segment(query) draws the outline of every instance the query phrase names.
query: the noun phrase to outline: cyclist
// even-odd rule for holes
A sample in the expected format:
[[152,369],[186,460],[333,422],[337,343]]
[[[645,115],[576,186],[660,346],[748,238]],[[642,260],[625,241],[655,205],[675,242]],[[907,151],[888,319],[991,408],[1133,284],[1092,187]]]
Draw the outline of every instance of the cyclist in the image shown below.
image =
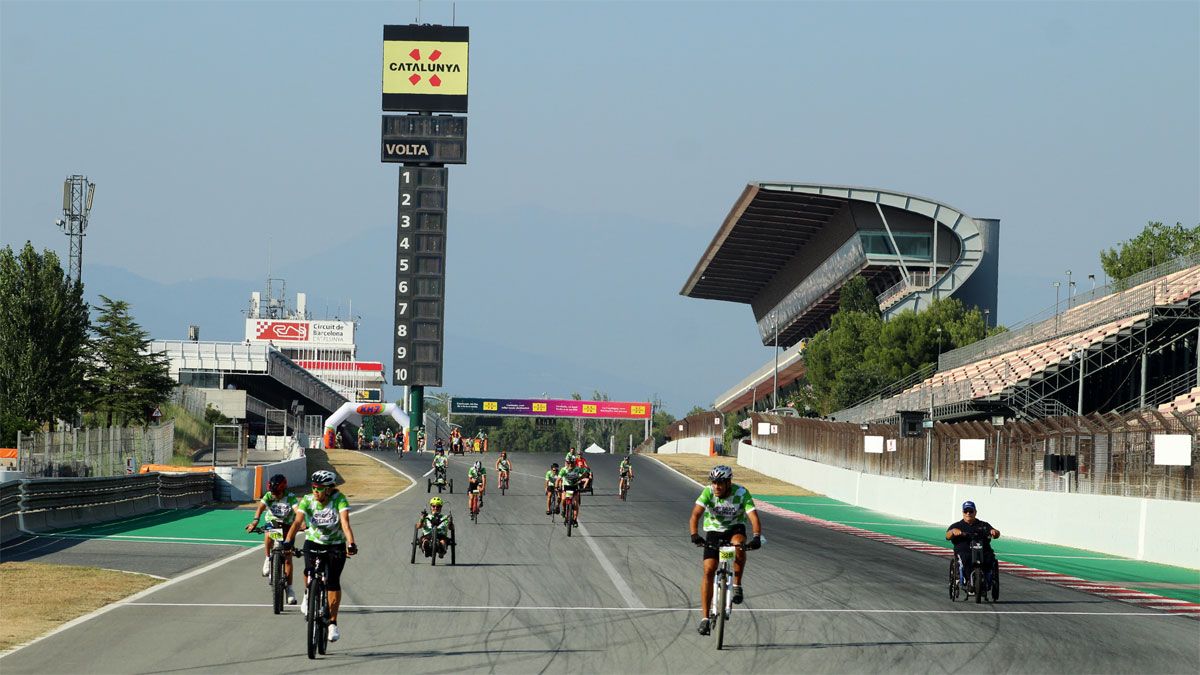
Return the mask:
[[[257,505],[253,519],[246,527],[247,533],[258,527],[262,513],[267,512],[267,528],[286,530],[294,519],[294,509],[299,500],[286,490],[288,486],[286,477],[281,474],[275,474],[268,480],[268,490]],[[286,600],[288,605],[296,605],[296,598],[292,586],[293,575],[292,556],[288,555],[284,557],[284,571],[287,579]],[[273,541],[269,534],[264,534],[264,540],[266,555],[262,570],[262,576],[268,576],[270,572],[270,557]]]
[[306,528],[304,548],[306,589],[301,611],[307,611],[307,591],[309,578],[314,568],[314,555],[323,552],[328,554],[327,583],[330,618],[328,637],[329,641],[337,641],[340,637],[337,620],[341,594],[340,578],[347,556],[354,556],[358,551],[349,516],[349,505],[345,496],[335,487],[336,473],[326,470],[317,470],[311,476],[312,492],[300,499],[295,509],[296,516],[286,536],[284,546],[288,549],[293,548],[295,538],[301,528]]
[[450,530],[453,526],[449,517],[443,515],[442,510],[444,503],[440,497],[432,497],[429,502],[429,512],[423,511],[421,517],[418,521],[417,526],[420,530],[420,545],[423,551],[428,542],[431,535],[436,537],[436,552],[439,557],[444,557],[449,543]]
[[631,463],[631,456],[626,456],[621,462],[618,469],[620,486],[626,490],[628,490],[634,475],[633,469]]
[[[551,505],[552,495],[555,491],[559,472],[559,466],[556,462],[551,464],[549,471],[546,472],[545,477],[546,503],[546,514],[551,515]],[[557,506],[553,511],[558,512]]]
[[[965,575],[971,562],[970,544],[973,537],[978,538],[990,534],[991,539],[1000,538],[1000,532],[985,521],[976,518],[976,507],[973,501],[967,500],[962,505],[963,518],[949,527],[945,535],[946,539],[952,541],[956,556],[959,561],[959,568],[960,586],[965,589],[967,587]],[[994,558],[989,539],[984,538],[984,550],[992,554],[988,558]]]
[[[743,487],[732,483],[732,469],[725,465],[717,465],[708,473],[711,485],[705,488],[696,501],[690,519],[691,541],[698,546],[705,546],[703,556],[703,578],[701,584],[701,612],[703,617],[697,631],[702,635],[709,635],[710,629],[708,614],[714,578],[718,563],[719,546],[745,544],[747,521],[752,526],[753,538],[747,546],[752,549],[761,547],[761,525],[751,494]],[[746,557],[745,552],[739,548],[736,553],[734,568],[733,603],[740,604],[743,600],[742,580]],[[705,537],[698,534],[701,516],[704,518]]]
[[503,481],[507,481],[512,467],[511,461],[508,459],[506,451],[501,451],[495,465],[498,475],[498,480]]
[[578,467],[571,465],[566,465],[560,470],[557,483],[557,488],[561,493],[565,490],[570,490],[574,492],[573,499],[574,503],[573,514],[563,513],[564,519],[570,516],[573,520],[573,525],[578,525],[578,517],[580,509],[579,498],[579,486],[582,475]]
[[444,480],[446,476],[447,464],[448,461],[443,449],[439,448],[435,451],[435,455],[432,462],[432,468],[434,471],[434,475],[435,481]]
[[444,451],[444,442],[441,437],[437,437],[435,444],[435,452],[439,452],[439,453]]
[[359,426],[357,432],[357,444],[356,448],[360,450],[365,449],[366,445],[365,440],[365,432],[362,426]]
[[470,510],[474,512],[478,508],[482,508],[482,497],[486,490],[486,470],[483,466],[481,461],[476,461],[468,471],[468,480],[469,506]]
[[564,467],[574,467],[579,456],[577,455],[574,447],[570,447],[564,459]]

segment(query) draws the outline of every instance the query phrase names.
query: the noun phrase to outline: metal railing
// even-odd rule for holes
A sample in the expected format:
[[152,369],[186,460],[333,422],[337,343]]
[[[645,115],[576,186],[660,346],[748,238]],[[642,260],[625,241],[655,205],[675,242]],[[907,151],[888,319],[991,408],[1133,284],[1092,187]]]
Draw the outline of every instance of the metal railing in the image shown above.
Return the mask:
[[1150,408],[1168,403],[1197,387],[1197,371],[1193,369],[1180,374],[1173,378],[1147,391],[1144,396],[1144,406],[1140,398],[1132,400],[1114,410],[1118,413],[1127,413],[1143,407]]
[[[1168,416],[1150,412],[1048,418],[1036,421],[1009,421],[999,428],[985,422],[938,423],[919,437],[900,437],[896,425],[864,425],[816,420],[753,415],[752,442],[755,446],[825,464],[866,473],[918,480],[925,478],[927,447],[931,481],[1055,492],[1062,491],[1200,502],[1200,491],[1195,468],[1200,462],[1200,446],[1196,430],[1200,424],[1200,410]],[[1158,434],[1186,434],[1192,437],[1191,466],[1167,466],[1154,464],[1154,436]],[[960,440],[977,438],[985,442],[984,461],[962,461],[960,453]],[[1078,468],[1073,471],[1046,470],[1046,455],[1073,455]],[[864,452],[864,436],[884,436],[885,446],[896,450],[877,454]],[[779,429],[777,434],[758,434],[758,421],[768,421]]]
[[59,477],[83,477],[123,475],[135,471],[141,464],[168,464],[173,452],[174,422],[170,420],[160,425],[141,427],[88,428],[54,432],[17,433],[18,468],[28,476]]

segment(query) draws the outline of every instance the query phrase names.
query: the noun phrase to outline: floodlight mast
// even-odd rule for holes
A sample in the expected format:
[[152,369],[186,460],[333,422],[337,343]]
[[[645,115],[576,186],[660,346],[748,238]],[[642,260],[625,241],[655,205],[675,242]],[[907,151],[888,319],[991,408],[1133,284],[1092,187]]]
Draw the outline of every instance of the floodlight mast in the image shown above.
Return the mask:
[[75,283],[81,283],[83,241],[94,199],[95,183],[88,181],[87,177],[82,175],[71,175],[63,183],[63,217],[55,222],[69,238],[69,260],[68,275]]

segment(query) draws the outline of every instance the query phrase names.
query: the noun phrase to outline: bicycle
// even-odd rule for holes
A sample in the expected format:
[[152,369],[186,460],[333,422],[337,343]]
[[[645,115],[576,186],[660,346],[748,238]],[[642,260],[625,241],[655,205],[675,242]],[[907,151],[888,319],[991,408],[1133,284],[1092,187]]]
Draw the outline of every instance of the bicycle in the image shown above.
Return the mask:
[[476,489],[471,492],[470,507],[470,516],[473,523],[477,523],[483,500],[483,495]]
[[[725,624],[731,616],[733,604],[732,599],[732,590],[734,578],[733,565],[737,550],[750,550],[747,543],[736,545],[728,545],[717,547],[704,544],[704,548],[711,549],[715,548],[718,552],[718,567],[714,575],[712,598],[708,615],[712,629],[716,637],[718,651],[723,648]],[[760,538],[760,542],[765,543],[765,539]]]
[[619,498],[623,501],[627,500],[627,495],[631,486],[632,478],[631,476],[622,476],[619,485]]
[[559,511],[561,506],[560,495],[560,491],[556,488],[552,486],[550,489],[550,504],[549,515],[552,522],[555,520],[556,516]]
[[[329,610],[327,590],[328,551],[314,551],[313,560],[313,571],[307,582],[306,589],[307,600],[306,617],[306,631],[307,655],[309,659],[315,659],[317,654],[325,655],[327,650],[329,618]],[[303,556],[303,551],[296,551],[297,558]]]
[[267,527],[254,527],[251,532],[260,534],[267,533],[273,541],[270,557],[268,584],[272,588],[273,606],[273,614],[282,614],[287,583],[285,575],[284,556],[286,552],[283,546],[284,530],[279,528],[268,525]]
[[507,490],[509,486],[509,471],[502,471],[499,475],[499,486],[501,490],[501,494],[505,495]]
[[575,525],[575,521],[578,515],[575,491],[564,487],[562,499],[562,511],[568,537],[572,537],[572,530]]

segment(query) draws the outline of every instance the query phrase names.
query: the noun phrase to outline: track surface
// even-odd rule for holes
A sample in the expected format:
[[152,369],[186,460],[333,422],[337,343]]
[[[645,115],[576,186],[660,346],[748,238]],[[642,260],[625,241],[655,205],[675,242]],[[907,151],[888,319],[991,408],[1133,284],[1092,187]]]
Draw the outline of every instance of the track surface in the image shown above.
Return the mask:
[[[0,659],[2,672],[274,672],[336,669],[350,671],[647,672],[1193,672],[1200,657],[1200,621],[1158,613],[1029,580],[1004,575],[1000,604],[951,603],[945,593],[945,560],[800,523],[764,516],[768,545],[751,555],[746,578],[747,603],[735,610],[726,635],[727,651],[717,652],[713,640],[695,634],[700,554],[687,540],[686,519],[699,488],[649,459],[634,460],[638,477],[628,503],[614,497],[616,457],[589,458],[599,478],[598,495],[584,500],[580,531],[570,538],[545,515],[541,479],[552,457],[517,454],[511,493],[503,497],[491,485],[478,525],[467,519],[465,494],[449,497],[458,532],[458,565],[409,564],[411,529],[426,498],[424,478],[430,456],[401,459],[373,452],[402,468],[419,483],[402,495],[353,518],[362,553],[348,562],[343,578],[342,640],[330,645],[329,655],[316,662],[304,658],[302,617],[296,607],[274,617],[256,553],[156,591]],[[468,457],[452,459],[452,477],[464,486]]]

